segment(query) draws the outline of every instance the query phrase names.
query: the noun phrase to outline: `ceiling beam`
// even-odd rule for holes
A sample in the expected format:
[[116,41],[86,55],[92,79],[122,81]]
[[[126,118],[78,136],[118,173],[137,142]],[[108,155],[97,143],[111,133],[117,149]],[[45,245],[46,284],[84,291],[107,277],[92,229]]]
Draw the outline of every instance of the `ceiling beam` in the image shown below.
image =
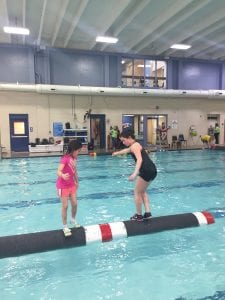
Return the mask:
[[41,41],[41,37],[42,33],[44,20],[46,9],[47,4],[47,0],[44,0],[43,3],[42,11],[41,16],[39,31],[38,35],[37,44],[38,45],[40,45]]
[[[104,22],[104,28],[101,28],[101,32],[98,32],[98,35],[105,35],[107,31],[112,25],[115,21],[122,13],[127,7],[130,2],[130,0],[124,0],[119,2],[121,3],[115,7],[113,12],[114,13],[110,12],[110,16],[108,17],[106,22]],[[94,42],[90,45],[89,50],[90,50],[96,45],[96,41],[94,39]],[[114,38],[114,35],[113,36]]]
[[169,23],[171,24],[167,24],[160,29],[160,28],[155,31],[146,41],[139,43],[138,47],[135,48],[135,53],[137,53],[139,52],[151,44],[158,40],[169,31],[177,26],[188,18],[194,13],[201,9],[208,4],[211,0],[208,0],[204,2],[202,1],[200,1],[196,3],[193,3],[195,6],[184,11],[181,15],[176,17],[176,19],[171,22]]
[[57,24],[56,22],[55,28],[52,39],[51,44],[51,46],[54,46],[56,40],[58,35],[58,33],[60,29],[61,25],[63,21],[64,16],[67,9],[68,5],[70,1],[71,0],[64,0],[61,8],[59,11],[59,15],[57,19]]
[[[113,37],[118,37],[119,33],[123,31],[126,26],[130,24],[135,17],[140,14],[140,12],[153,0],[142,0],[144,1],[139,1],[135,7],[134,7],[132,11],[128,16],[124,18],[123,22],[117,27],[113,33]],[[103,44],[101,48],[100,47],[100,51],[102,51],[109,45]]]
[[213,53],[214,56],[215,54],[215,53],[222,50],[224,54],[225,48],[225,37],[224,35],[222,39],[222,37],[216,41],[211,43],[213,44],[212,45],[204,50],[204,51],[199,52],[200,55],[208,54],[209,53]]
[[[7,26],[9,25],[9,21],[8,12],[7,2],[6,0],[2,0],[0,3],[0,10],[1,14],[0,23],[1,29],[3,26]],[[9,34],[2,33],[4,34],[4,42],[9,43],[11,43],[11,35]]]
[[126,45],[126,52],[130,51],[133,47],[140,43],[143,39],[159,28],[162,24],[166,22],[190,3],[194,1],[195,0],[188,0],[184,1],[176,0],[171,6],[167,7],[166,8],[162,14],[159,14],[156,18],[152,19],[147,25],[146,23],[145,27],[147,29],[143,29],[133,40],[129,45]]
[[225,59],[225,45],[224,45],[220,47],[221,48],[217,50],[219,51],[214,51],[216,50],[212,51],[215,52],[211,55],[211,59],[215,60],[223,58],[221,59]]
[[[220,43],[222,43],[225,41],[225,37],[224,33],[220,36],[216,35],[214,39],[206,38],[204,42],[206,43],[204,43],[196,44],[200,46],[198,46],[194,47],[195,50],[190,53],[189,54],[188,52],[189,56],[194,56],[199,54],[203,54],[207,53],[211,50],[219,50],[220,46],[221,47]],[[201,42],[202,38],[201,37],[200,42]]]
[[[188,51],[187,57],[191,56],[200,51],[204,49],[205,48],[201,48],[201,44],[199,47],[199,42],[207,40],[209,40],[208,36],[211,34],[213,34],[218,30],[224,27],[225,27],[225,20],[220,22],[219,22],[201,31],[201,32],[194,36],[188,39],[185,43],[192,45],[194,46],[190,49]],[[196,42],[196,46],[194,45]],[[201,50],[198,50],[199,49]]]
[[71,23],[71,25],[65,39],[64,44],[63,46],[65,47],[67,46],[72,35],[80,19],[80,18],[84,11],[89,1],[90,0],[83,0],[81,1],[80,2],[80,3],[76,13]]
[[[187,30],[183,31],[179,34],[173,39],[170,40],[170,45],[168,45],[168,43],[157,50],[155,54],[159,55],[163,53],[170,48],[171,45],[177,43],[181,43],[192,36],[197,34],[201,32],[204,28],[208,28],[208,26],[211,26],[217,22],[223,19],[224,19],[224,12],[223,10],[219,10],[214,13],[215,14],[210,14],[205,17],[204,19],[200,19],[200,21],[191,25]],[[166,53],[167,57],[177,51],[172,49]]]

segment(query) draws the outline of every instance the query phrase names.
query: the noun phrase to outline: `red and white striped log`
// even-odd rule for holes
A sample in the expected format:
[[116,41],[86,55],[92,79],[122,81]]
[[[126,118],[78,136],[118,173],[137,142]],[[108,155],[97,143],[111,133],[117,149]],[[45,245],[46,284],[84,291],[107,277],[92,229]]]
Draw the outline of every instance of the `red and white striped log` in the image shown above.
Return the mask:
[[107,242],[115,239],[137,235],[153,233],[166,230],[178,229],[190,227],[194,227],[198,226],[211,224],[215,222],[213,216],[208,212],[193,212],[195,213],[190,213],[151,218],[149,221],[126,221],[95,225],[88,226],[84,226],[86,239],[86,244],[98,241]]
[[78,228],[72,228],[72,236],[68,237],[65,237],[62,230],[57,230],[24,234],[0,237],[0,258],[19,256],[34,253],[43,252],[74,247],[84,246],[90,243],[99,241],[100,242],[108,242],[115,239],[124,238],[137,235],[141,235],[159,232],[167,230],[172,230],[211,224],[214,223],[214,218],[210,212],[195,212],[193,213],[188,213],[157,217],[152,218],[147,221],[130,221],[132,220],[95,225],[91,225]]

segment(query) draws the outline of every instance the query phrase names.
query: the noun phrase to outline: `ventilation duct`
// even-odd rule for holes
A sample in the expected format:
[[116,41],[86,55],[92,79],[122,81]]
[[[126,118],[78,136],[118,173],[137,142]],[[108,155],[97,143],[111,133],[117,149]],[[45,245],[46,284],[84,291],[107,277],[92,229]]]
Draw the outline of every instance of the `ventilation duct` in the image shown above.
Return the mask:
[[209,90],[209,98],[224,98],[225,96],[225,91],[223,90]]
[[92,95],[119,96],[154,97],[162,97],[160,98],[172,97],[176,98],[179,97],[186,98],[190,97],[199,98],[225,98],[225,90],[183,90],[161,89],[143,89],[123,88],[119,87],[115,88],[109,87],[96,87],[80,86],[52,85],[38,84],[34,85],[24,84],[6,84],[2,83],[0,86],[0,91],[7,91],[30,92],[34,92],[42,94],[59,94],[82,95]]

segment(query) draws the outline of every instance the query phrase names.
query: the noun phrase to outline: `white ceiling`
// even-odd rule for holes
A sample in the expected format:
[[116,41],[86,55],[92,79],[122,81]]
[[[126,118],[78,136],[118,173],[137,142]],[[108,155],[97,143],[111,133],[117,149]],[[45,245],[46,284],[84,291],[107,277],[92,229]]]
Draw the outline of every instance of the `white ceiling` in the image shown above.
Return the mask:
[[[164,57],[184,57],[210,59],[225,59],[225,0],[0,0],[0,43],[7,43],[80,49],[102,51],[151,55],[158,55]],[[24,26],[30,29],[30,36],[26,37],[5,34],[1,28],[5,25],[11,25]],[[118,37],[119,41],[116,45],[110,46],[94,42],[97,35],[108,35]],[[173,43],[184,43],[191,44],[192,48],[186,51],[177,51],[169,48]]]

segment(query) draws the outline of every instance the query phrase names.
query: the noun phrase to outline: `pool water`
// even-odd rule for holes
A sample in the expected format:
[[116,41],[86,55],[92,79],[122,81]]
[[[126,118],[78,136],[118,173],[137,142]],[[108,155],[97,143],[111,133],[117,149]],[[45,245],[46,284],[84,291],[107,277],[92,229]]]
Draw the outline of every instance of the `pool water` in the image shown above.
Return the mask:
[[[82,247],[55,251],[5,259],[0,259],[0,291],[1,299],[85,299],[159,300],[225,299],[225,217],[225,180],[224,176],[225,164],[225,152],[196,150],[195,151],[165,152],[152,153],[151,157],[158,167],[158,176],[149,188],[152,214],[156,216],[207,210],[212,212],[216,218],[216,223],[212,225],[165,232],[116,240],[108,243],[97,243]],[[0,218],[1,222],[0,231],[1,236],[56,229],[61,228],[60,203],[57,197],[55,188],[56,172],[60,157],[34,158],[4,160],[0,161]],[[78,196],[79,201],[77,218],[80,224],[87,225],[126,220],[135,212],[133,198],[134,183],[127,181],[134,167],[132,159],[128,156],[123,158],[106,156],[91,157],[87,156],[79,156],[78,169],[80,181]]]

